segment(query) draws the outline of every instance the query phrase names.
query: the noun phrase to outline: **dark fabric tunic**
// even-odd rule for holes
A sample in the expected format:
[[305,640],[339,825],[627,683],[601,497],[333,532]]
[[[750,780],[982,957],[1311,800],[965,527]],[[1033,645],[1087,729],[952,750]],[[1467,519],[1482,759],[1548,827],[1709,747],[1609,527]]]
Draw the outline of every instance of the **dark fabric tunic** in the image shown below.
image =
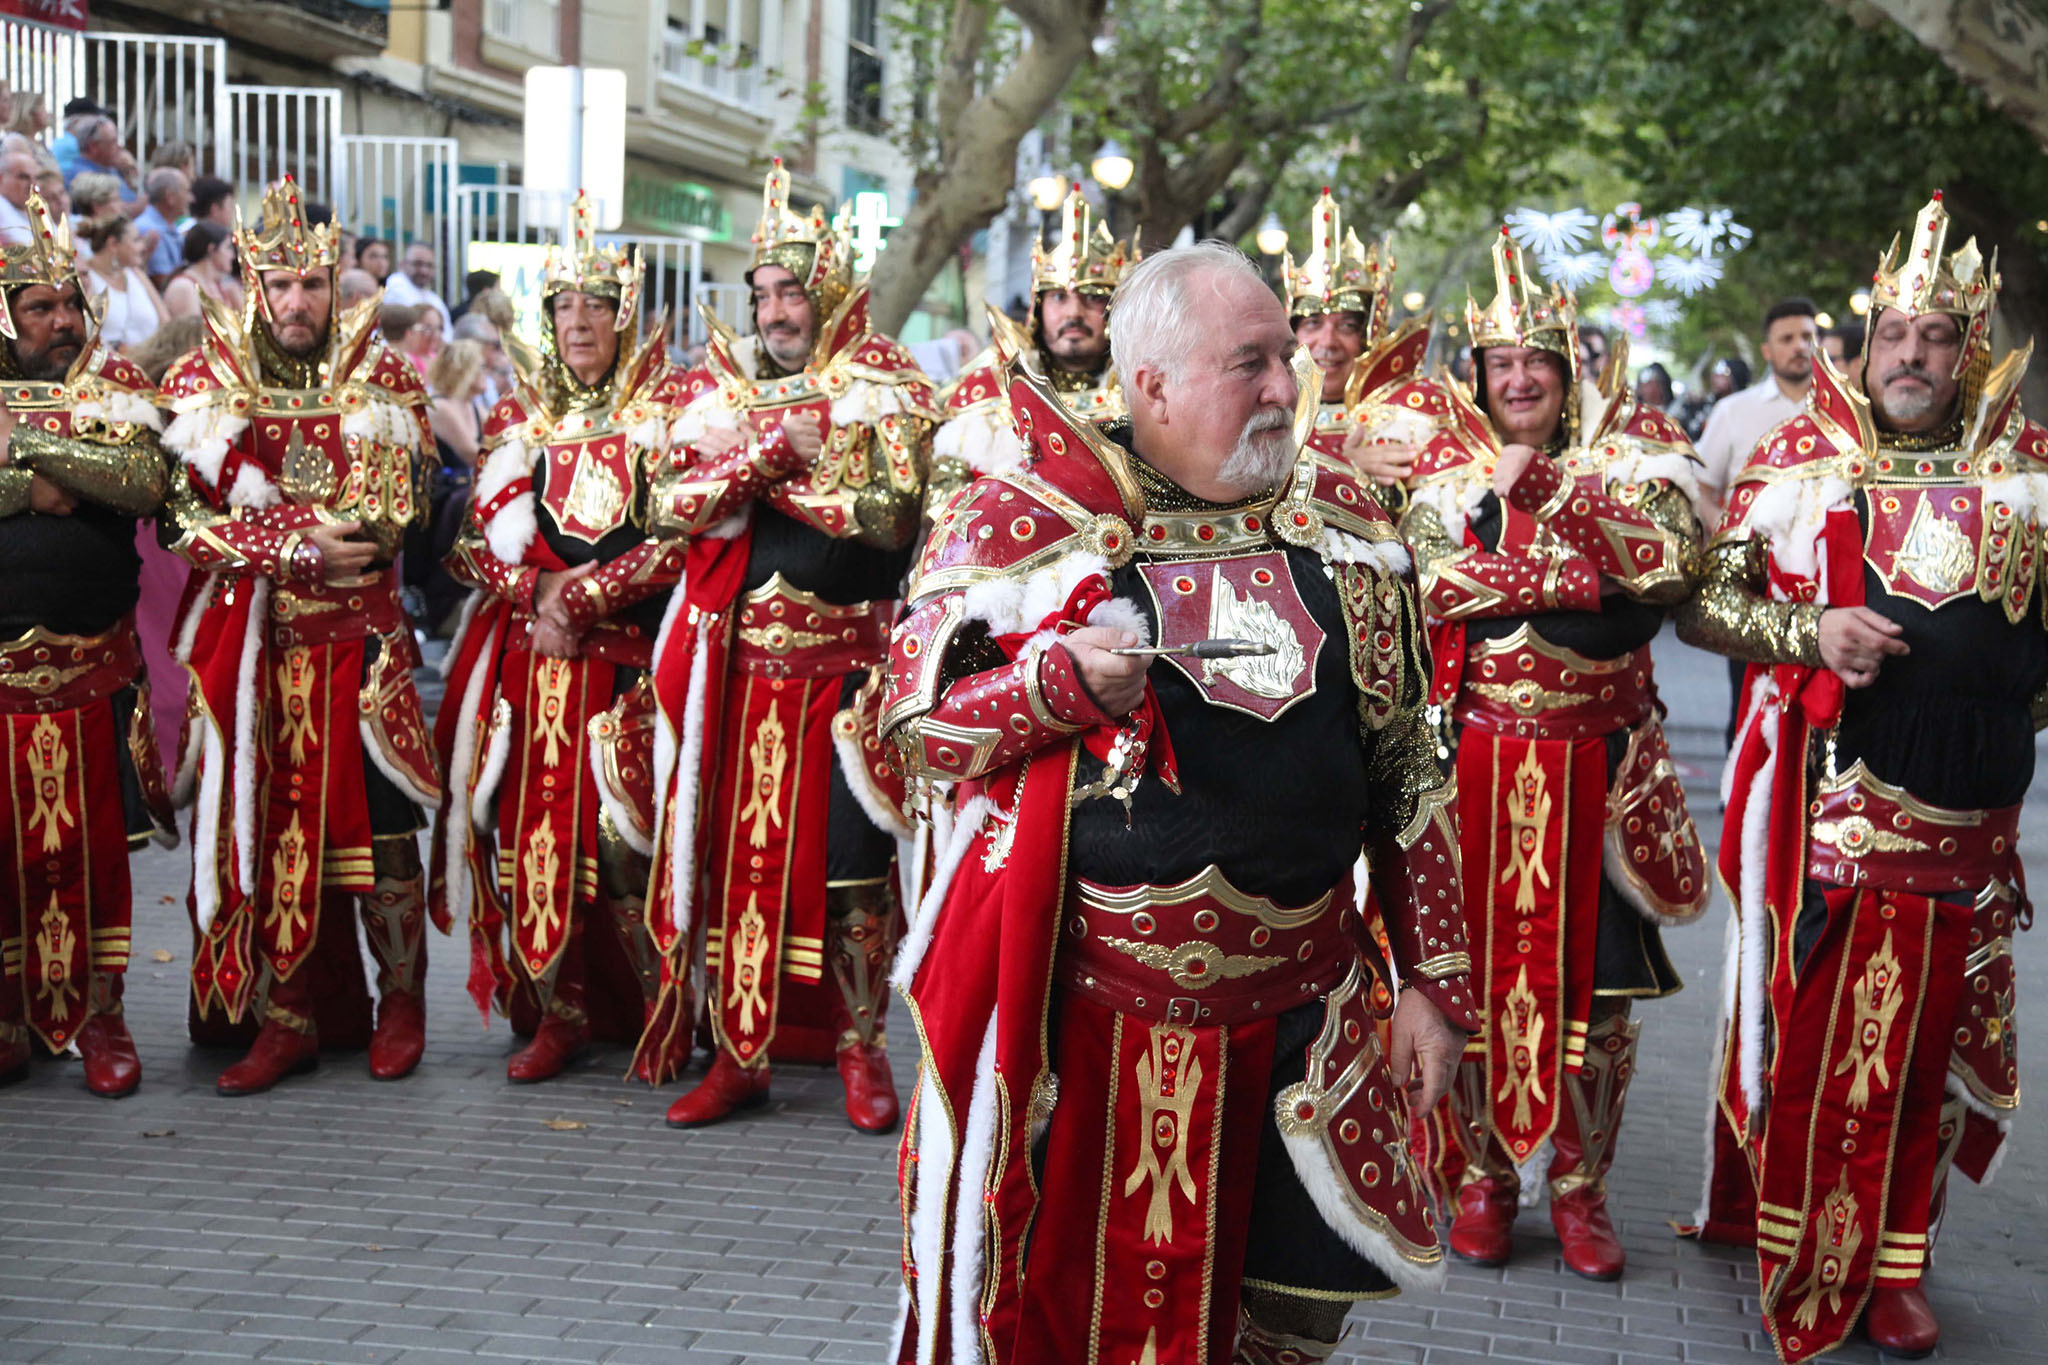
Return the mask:
[[71,516],[50,516],[23,512],[0,522],[0,639],[15,639],[37,625],[60,634],[93,635],[104,632],[133,610],[139,598],[140,557],[135,548],[135,520],[81,499]]

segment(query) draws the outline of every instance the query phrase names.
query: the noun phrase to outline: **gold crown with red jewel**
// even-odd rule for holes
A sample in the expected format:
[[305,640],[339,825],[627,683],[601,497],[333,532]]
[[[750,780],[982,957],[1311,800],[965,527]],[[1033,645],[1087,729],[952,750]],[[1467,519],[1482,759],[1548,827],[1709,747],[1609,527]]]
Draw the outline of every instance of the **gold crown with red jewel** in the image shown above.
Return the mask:
[[1105,294],[1113,292],[1125,273],[1141,259],[1141,252],[1128,241],[1114,240],[1106,223],[1093,219],[1089,203],[1079,190],[1072,190],[1061,206],[1057,236],[1050,248],[1041,241],[1034,241],[1032,256],[1032,287],[1034,295],[1057,290]]
[[790,177],[780,157],[775,158],[764,183],[762,216],[751,237],[752,257],[747,276],[762,265],[777,265],[794,275],[820,315],[830,316],[851,290],[853,281],[853,249],[848,235],[833,225],[821,205],[814,205],[807,216],[793,212],[789,203]]
[[1944,256],[1951,222],[1938,189],[1917,216],[1910,246],[1900,258],[1900,239],[1896,234],[1874,273],[1870,294],[1870,310],[1873,318],[1880,309],[1895,309],[1910,319],[1932,313],[1948,314],[1957,320],[1965,334],[1956,372],[1959,377],[1975,359],[1989,354],[1991,321],[2001,281],[1996,268],[1996,251],[1987,265],[1973,236],[1958,249]]
[[1496,291],[1493,301],[1482,309],[1469,293],[1465,314],[1469,345],[1475,350],[1492,346],[1521,347],[1545,350],[1565,358],[1572,373],[1577,375],[1578,345],[1575,295],[1560,284],[1547,290],[1533,276],[1518,246],[1505,226],[1491,248]]
[[571,209],[568,240],[549,247],[544,263],[542,289],[543,307],[558,293],[575,292],[612,300],[617,306],[615,327],[622,332],[630,327],[639,297],[644,273],[639,248],[627,245],[604,246],[598,242],[593,206],[586,192],[579,191]]
[[32,189],[24,208],[29,239],[24,245],[0,245],[0,286],[55,285],[77,276],[77,264],[69,224],[62,215],[52,219],[40,194]]
[[1324,187],[1310,214],[1310,252],[1297,265],[1291,251],[1282,258],[1289,316],[1296,318],[1348,312],[1368,313],[1373,336],[1384,329],[1394,264],[1390,249],[1383,254],[1379,244],[1366,248],[1354,231],[1343,227],[1341,213],[1328,187]]
[[306,221],[301,189],[290,174],[265,190],[258,226],[248,229],[237,222],[235,244],[245,281],[251,289],[264,271],[288,270],[301,275],[323,268],[333,268],[340,264],[340,229],[331,221],[317,226]]

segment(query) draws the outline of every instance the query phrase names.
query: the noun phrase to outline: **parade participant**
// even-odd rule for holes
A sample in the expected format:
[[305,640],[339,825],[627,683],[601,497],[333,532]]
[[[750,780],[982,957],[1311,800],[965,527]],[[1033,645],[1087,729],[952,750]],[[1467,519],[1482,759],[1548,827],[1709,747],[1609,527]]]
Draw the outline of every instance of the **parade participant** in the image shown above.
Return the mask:
[[690,543],[686,590],[672,602],[656,652],[656,838],[648,917],[665,954],[662,1002],[641,1043],[641,1061],[659,1080],[689,1019],[687,990],[693,928],[701,915],[716,1058],[705,1078],[668,1111],[671,1125],[702,1126],[767,1100],[771,1058],[836,1056],[850,1121],[866,1131],[888,1131],[899,1115],[883,1034],[886,981],[901,918],[892,873],[896,839],[904,836],[901,783],[886,762],[873,726],[889,626],[917,532],[935,414],[930,386],[904,348],[869,327],[866,288],[853,286],[851,242],[815,208],[805,217],[788,208],[789,177],[778,159],[767,179],[750,272],[754,335],[742,339],[716,324],[706,364],[714,384],[677,420],[674,470],[655,487],[651,524]]
[[[515,991],[526,990],[536,1021],[531,1043],[508,1061],[509,1080],[532,1083],[556,1076],[592,1035],[594,1014],[620,1042],[637,1042],[659,982],[659,960],[643,916],[651,833],[651,689],[641,686],[667,600],[681,573],[683,546],[650,539],[645,525],[650,480],[665,459],[684,376],[665,359],[665,318],[634,348],[643,268],[637,250],[597,244],[588,199],[579,194],[572,211],[573,241],[549,251],[542,283],[543,328],[537,361],[523,366],[518,388],[489,413],[470,516],[447,563],[453,575],[476,588],[454,647],[435,740],[449,781],[433,844],[435,912],[466,912],[471,929],[471,986],[481,1010],[511,1009]],[[607,999],[587,998],[587,976]],[[597,976],[610,963],[630,970]]]
[[1904,257],[1895,238],[1874,279],[1861,393],[1818,355],[1806,408],[1764,436],[1735,480],[1699,595],[1678,617],[1685,639],[1751,663],[1736,748],[1729,765],[1720,871],[1738,906],[1740,937],[1733,959],[1703,1236],[1756,1244],[1765,1320],[1781,1358],[1798,1362],[1838,1346],[1858,1321],[1886,1352],[1921,1356],[1935,1347],[1939,1329],[1920,1286],[1952,1169],[1986,1181],[2018,1107],[2012,938],[2031,919],[2016,851],[2021,801],[2033,778],[2035,720],[2048,669],[2037,582],[2048,497],[2048,431],[2021,415],[2018,390],[2031,348],[1991,364],[1989,333],[2000,281],[1972,241],[1949,253],[1949,219],[1938,194],[1920,213]]
[[[1116,360],[1133,413],[1105,435],[1067,409],[1024,359],[1008,376],[1008,398],[1034,462],[975,484],[952,503],[921,559],[914,604],[895,632],[885,730],[921,779],[958,783],[959,821],[896,969],[926,1045],[901,1160],[909,1318],[898,1360],[971,1359],[1021,1365],[1094,1359],[1199,1365],[1328,1359],[1351,1301],[1441,1280],[1443,1258],[1405,1141],[1408,1103],[1441,1095],[1473,1017],[1446,778],[1424,712],[1427,667],[1408,556],[1383,512],[1344,466],[1305,445],[1317,397],[1283,309],[1240,253],[1215,243],[1157,253],[1126,275],[1115,298]],[[1352,868],[1366,852],[1395,957],[1385,962],[1354,909]]]
[[288,177],[265,193],[260,228],[236,230],[246,294],[239,315],[205,300],[206,338],[165,373],[160,395],[175,415],[162,440],[183,462],[160,529],[196,571],[181,613],[175,651],[195,680],[175,790],[193,812],[196,1033],[218,1013],[239,1024],[254,1003],[261,1023],[247,1055],[218,1078],[222,1095],[252,1094],[315,1065],[323,1033],[331,1044],[362,1035],[368,1008],[352,910],[358,897],[381,996],[368,1057],[373,1076],[395,1080],[415,1068],[423,1047],[425,886],[415,836],[441,789],[412,673],[420,658],[399,601],[394,558],[405,529],[421,511],[412,471],[433,450],[423,389],[406,359],[378,343],[374,304],[339,314],[333,290],[339,239],[333,224],[309,225],[296,183]]
[[[1323,379],[1312,442],[1318,450],[1364,468],[1359,448],[1369,439],[1399,441],[1394,427],[1373,418],[1396,391],[1419,377],[1429,338],[1427,319],[1415,319],[1388,333],[1394,264],[1390,247],[1364,248],[1354,231],[1343,228],[1339,209],[1326,186],[1311,213],[1310,251],[1298,268],[1290,252],[1282,259],[1287,308],[1297,338],[1322,371]],[[1406,499],[1400,483],[1375,481],[1365,485],[1397,516]]]
[[9,588],[0,606],[0,720],[8,797],[0,802],[0,1079],[26,1069],[37,1038],[54,1054],[77,1045],[88,1089],[110,1098],[130,1093],[142,1079],[139,1058],[123,1017],[123,982],[130,949],[131,901],[127,851],[155,833],[167,845],[175,840],[140,647],[133,627],[141,564],[134,546],[135,519],[156,511],[170,482],[157,438],[160,422],[147,376],[101,344],[83,295],[67,225],[31,190],[25,205],[27,241],[0,248],[0,578]]
[[1550,1210],[1568,1268],[1596,1280],[1618,1278],[1626,1261],[1606,1207],[1605,1192],[1641,1025],[1630,1018],[1631,1000],[1667,995],[1681,986],[1661,947],[1658,927],[1690,922],[1705,909],[1707,872],[1662,729],[1648,648],[1668,607],[1690,593],[1699,563],[1692,450],[1674,421],[1580,382],[1576,303],[1568,291],[1543,292],[1505,231],[1492,248],[1497,295],[1485,309],[1468,300],[1466,323],[1475,354],[1475,392],[1449,381],[1427,386],[1442,405],[1443,426],[1421,451],[1403,531],[1416,556],[1435,660],[1434,696],[1455,725],[1465,892],[1486,1030],[1469,1048],[1445,1114],[1432,1117],[1426,1154],[1440,1199],[1457,1204],[1449,1242],[1455,1255],[1488,1266],[1508,1260],[1523,1168],[1534,1171],[1547,1143]]
[[[1107,423],[1126,415],[1123,397],[1111,360],[1108,303],[1118,281],[1140,255],[1130,243],[1113,240],[1106,224],[1092,220],[1088,202],[1077,188],[1064,201],[1053,246],[1034,239],[1032,255],[1032,308],[1028,344],[1037,351],[1039,366],[1063,401],[1092,422]],[[934,509],[977,476],[1010,470],[1025,456],[1008,419],[994,346],[967,363],[961,375],[940,394],[939,405],[944,420],[934,439],[928,502]],[[1012,350],[1018,349],[1016,338],[1003,338]],[[991,311],[992,325],[1001,327],[1000,316]]]

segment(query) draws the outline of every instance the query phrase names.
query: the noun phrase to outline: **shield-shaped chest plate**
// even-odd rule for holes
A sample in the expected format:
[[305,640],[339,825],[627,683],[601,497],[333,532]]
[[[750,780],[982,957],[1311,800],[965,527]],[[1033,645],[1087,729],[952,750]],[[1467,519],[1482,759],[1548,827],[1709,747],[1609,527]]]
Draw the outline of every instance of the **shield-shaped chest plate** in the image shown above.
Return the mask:
[[1273,646],[1271,655],[1221,660],[1197,660],[1168,656],[1164,661],[1184,672],[1211,703],[1272,720],[1315,691],[1315,667],[1325,634],[1302,601],[1283,552],[1268,552],[1210,560],[1179,560],[1139,566],[1158,613],[1160,646],[1186,645],[1214,637],[1246,639]]
[[1976,592],[1984,530],[1982,492],[1975,486],[1880,487],[1869,490],[1865,559],[1892,595],[1915,600],[1933,608]]
[[614,432],[596,440],[550,445],[544,455],[547,465],[542,500],[562,535],[594,544],[626,522],[632,506],[634,485],[633,450],[622,434]]

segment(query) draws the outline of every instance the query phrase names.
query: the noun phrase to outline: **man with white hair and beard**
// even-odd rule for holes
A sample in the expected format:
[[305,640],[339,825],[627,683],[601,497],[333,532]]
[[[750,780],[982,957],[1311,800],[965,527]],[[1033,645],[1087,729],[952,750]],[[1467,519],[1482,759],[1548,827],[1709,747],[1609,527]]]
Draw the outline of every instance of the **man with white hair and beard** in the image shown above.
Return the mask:
[[[934,530],[894,639],[884,729],[920,781],[956,783],[957,825],[896,969],[926,1045],[903,1147],[907,1320],[897,1360],[970,1359],[1017,1365],[1097,1359],[1199,1365],[1327,1360],[1351,1302],[1441,1280],[1442,1255],[1405,1139],[1409,1110],[1441,1095],[1473,1023],[1447,779],[1425,713],[1428,663],[1408,557],[1385,513],[1344,464],[1306,444],[1320,382],[1273,295],[1234,248],[1211,242],[1157,253],[1127,273],[1115,296],[1115,356],[1131,418],[1102,432],[1063,404],[1028,352],[1011,359],[1004,381],[1027,466],[977,481],[949,504]],[[1359,918],[1351,878],[1363,852],[1392,945],[1389,963]]]
[[1950,253],[1950,222],[1937,194],[1921,211],[1904,255],[1895,237],[1872,282],[1869,338],[1860,394],[1820,355],[1804,410],[1763,436],[1734,482],[1699,595],[1678,617],[1684,638],[1750,664],[1730,773],[1720,871],[1737,894],[1742,936],[1730,979],[1702,1236],[1756,1246],[1765,1321],[1782,1359],[1799,1361],[1837,1347],[1857,1324],[1886,1353],[1919,1357],[1935,1349],[1939,1329],[1921,1286],[1952,1169],[1988,1181],[2018,1106],[2013,933],[2031,918],[2016,850],[2021,803],[2031,784],[2048,657],[2038,580],[2048,500],[2048,432],[2018,410],[2027,351],[1992,364],[1989,336],[2000,278],[1971,240]]

